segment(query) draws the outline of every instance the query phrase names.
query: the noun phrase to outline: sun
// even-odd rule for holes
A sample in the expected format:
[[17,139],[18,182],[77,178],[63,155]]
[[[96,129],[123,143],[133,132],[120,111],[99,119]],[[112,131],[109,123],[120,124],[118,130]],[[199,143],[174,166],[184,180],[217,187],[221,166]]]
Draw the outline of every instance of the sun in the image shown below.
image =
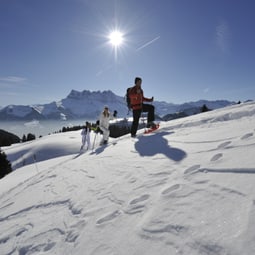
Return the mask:
[[117,28],[111,30],[109,30],[106,36],[107,40],[107,45],[110,45],[115,57],[115,61],[117,61],[119,54],[123,51],[126,46],[127,41],[126,40],[126,34],[122,32],[122,31]]
[[123,35],[120,31],[116,30],[114,31],[113,31],[109,34],[108,39],[109,37],[109,42],[112,46],[116,48],[122,45],[123,41],[124,40]]

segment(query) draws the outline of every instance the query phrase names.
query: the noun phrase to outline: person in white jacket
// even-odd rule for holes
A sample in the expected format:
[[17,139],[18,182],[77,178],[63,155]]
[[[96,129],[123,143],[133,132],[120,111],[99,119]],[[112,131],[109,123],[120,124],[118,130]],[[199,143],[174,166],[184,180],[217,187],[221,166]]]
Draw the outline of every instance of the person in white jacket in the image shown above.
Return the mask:
[[80,150],[84,150],[83,149],[87,142],[87,149],[91,148],[90,147],[90,136],[91,126],[89,122],[86,122],[86,124],[83,128],[81,132],[82,140],[82,144]]
[[114,119],[114,117],[109,111],[109,110],[108,106],[105,106],[103,111],[100,115],[99,122],[99,127],[100,129],[103,133],[103,138],[100,144],[107,144],[108,142],[110,132],[109,127],[109,121],[113,119]]

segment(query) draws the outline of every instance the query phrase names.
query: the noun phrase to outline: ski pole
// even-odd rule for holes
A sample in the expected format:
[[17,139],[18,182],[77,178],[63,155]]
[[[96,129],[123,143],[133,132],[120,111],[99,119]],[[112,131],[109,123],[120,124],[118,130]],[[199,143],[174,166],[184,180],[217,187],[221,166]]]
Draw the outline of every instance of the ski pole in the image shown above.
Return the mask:
[[94,150],[95,144],[96,139],[98,132],[95,132],[94,141],[93,140],[92,152]]

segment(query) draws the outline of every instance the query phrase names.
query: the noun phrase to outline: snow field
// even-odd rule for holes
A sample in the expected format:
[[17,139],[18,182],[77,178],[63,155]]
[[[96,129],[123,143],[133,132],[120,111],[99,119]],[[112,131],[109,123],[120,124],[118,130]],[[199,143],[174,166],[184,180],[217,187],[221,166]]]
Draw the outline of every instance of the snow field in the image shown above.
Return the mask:
[[[255,192],[255,161],[254,157],[255,141],[254,133],[255,129],[255,103],[251,102],[161,124],[160,130],[148,135],[140,135],[135,139],[131,139],[129,135],[116,139],[116,143],[79,154],[81,139],[79,132],[71,132],[44,137],[33,142],[5,148],[6,153],[15,163],[16,171],[0,180],[0,254],[7,255],[49,254],[124,255],[188,254],[197,255],[236,255],[241,254],[250,255],[254,254]],[[26,165],[22,167],[20,162],[25,159]]]

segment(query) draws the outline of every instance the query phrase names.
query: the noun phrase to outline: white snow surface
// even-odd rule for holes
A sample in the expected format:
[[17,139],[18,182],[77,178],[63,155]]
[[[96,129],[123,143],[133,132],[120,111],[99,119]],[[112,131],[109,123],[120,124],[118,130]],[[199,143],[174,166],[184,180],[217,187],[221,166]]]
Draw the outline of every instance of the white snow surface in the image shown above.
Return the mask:
[[[255,135],[255,101],[168,122],[161,122],[160,129],[146,136],[141,129],[137,138],[133,139],[128,135],[115,139],[111,139],[109,146],[97,147],[80,154],[81,136],[79,131],[50,135],[31,142],[3,148],[16,170],[0,180],[0,255],[54,254],[61,255],[159,255],[167,254],[202,255],[255,255]],[[96,144],[101,140],[96,136]]]

